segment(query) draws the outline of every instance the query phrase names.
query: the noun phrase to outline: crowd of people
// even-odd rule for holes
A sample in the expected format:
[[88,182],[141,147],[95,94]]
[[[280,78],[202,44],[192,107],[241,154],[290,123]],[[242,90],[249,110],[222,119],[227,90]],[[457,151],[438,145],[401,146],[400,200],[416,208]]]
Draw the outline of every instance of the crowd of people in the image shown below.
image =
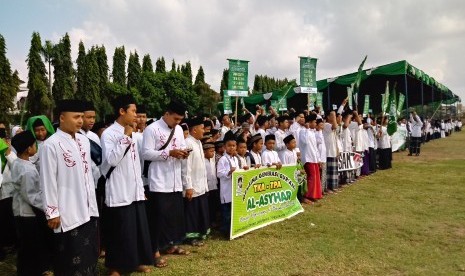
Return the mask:
[[[134,271],[149,272],[152,265],[159,268],[167,266],[166,254],[187,255],[191,253],[181,245],[203,246],[212,229],[217,229],[228,238],[231,225],[232,175],[234,171],[266,167],[279,170],[283,165],[296,165],[301,171],[304,181],[299,187],[298,198],[301,203],[310,205],[331,194],[337,194],[340,190],[377,171],[391,168],[392,155],[391,142],[387,129],[389,116],[362,116],[348,107],[346,99],[336,110],[293,110],[280,115],[271,106],[268,111],[260,107],[253,113],[244,108],[239,116],[222,115],[218,118],[204,114],[186,118],[186,106],[176,101],[170,102],[161,118],[147,120],[145,109],[130,96],[120,96],[113,103],[115,119],[108,124],[96,123],[96,110],[92,103],[75,100],[64,100],[57,103],[58,122],[54,124],[44,115],[29,118],[25,127],[15,126],[7,133],[5,124],[0,124],[1,184],[0,211],[1,215],[0,240],[2,259],[7,252],[17,252],[17,275],[70,275],[96,275],[98,257],[104,258],[110,276]],[[440,121],[422,120],[413,110],[407,119],[398,123],[408,130],[409,155],[419,156],[422,143],[460,131],[461,121]],[[360,166],[349,170],[339,171],[339,158],[344,151],[358,153]],[[15,250],[4,251],[9,246],[15,246]]]

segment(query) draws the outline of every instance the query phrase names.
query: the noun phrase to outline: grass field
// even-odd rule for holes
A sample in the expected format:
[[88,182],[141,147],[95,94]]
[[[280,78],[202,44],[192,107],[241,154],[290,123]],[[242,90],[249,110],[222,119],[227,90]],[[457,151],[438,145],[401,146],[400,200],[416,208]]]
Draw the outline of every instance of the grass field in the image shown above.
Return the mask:
[[[406,152],[394,153],[393,170],[379,171],[336,194],[328,196],[316,205],[304,207],[306,211],[290,219],[253,232],[233,241],[227,241],[216,238],[208,240],[206,246],[199,248],[188,247],[192,254],[184,257],[168,256],[169,267],[154,270],[150,275],[465,275],[465,131],[444,139],[433,141],[423,146],[421,157],[408,157]],[[14,275],[14,261],[11,255],[5,263],[0,263],[0,275]]]

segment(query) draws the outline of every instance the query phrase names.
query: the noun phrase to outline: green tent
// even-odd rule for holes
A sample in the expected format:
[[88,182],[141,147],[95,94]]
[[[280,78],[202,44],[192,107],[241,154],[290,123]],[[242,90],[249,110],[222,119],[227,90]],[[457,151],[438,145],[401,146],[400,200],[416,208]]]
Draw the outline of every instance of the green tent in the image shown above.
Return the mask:
[[[421,107],[430,105],[434,106],[441,102],[444,104],[453,104],[461,99],[444,85],[417,68],[404,60],[363,70],[362,75],[362,79],[358,96],[359,110],[361,110],[365,95],[370,95],[370,106],[374,113],[381,112],[381,94],[384,93],[385,86],[387,80],[392,85],[396,84],[396,90],[405,95],[405,106],[407,110],[410,107]],[[295,79],[280,89],[264,94],[252,95],[244,98],[244,103],[250,111],[255,110],[255,105],[269,104],[270,100],[278,100],[279,97],[286,95],[288,107],[293,107],[296,109],[305,109],[308,103],[307,94],[295,94],[294,89],[297,85]],[[354,82],[358,72],[357,72],[317,81],[317,88],[319,92],[323,92],[323,108],[327,110],[332,108],[332,104],[339,105],[347,96],[347,92],[346,88]]]

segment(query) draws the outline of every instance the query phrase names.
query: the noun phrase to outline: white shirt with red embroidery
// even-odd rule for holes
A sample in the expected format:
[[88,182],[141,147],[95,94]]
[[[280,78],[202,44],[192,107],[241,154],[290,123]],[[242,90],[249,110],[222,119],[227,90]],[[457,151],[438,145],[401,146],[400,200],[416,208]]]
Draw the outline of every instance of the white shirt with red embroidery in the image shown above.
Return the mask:
[[174,135],[165,149],[159,150],[166,142],[170,136],[171,130],[163,119],[163,118],[149,125],[143,132],[143,143],[142,156],[144,160],[152,161],[149,166],[148,175],[149,187],[151,192],[161,192],[166,193],[183,191],[182,178],[182,160],[169,156],[169,151],[175,149],[185,149],[186,147],[182,129],[178,124],[175,128]]
[[[105,190],[105,204],[110,207],[115,207],[126,206],[136,201],[140,201],[145,200],[144,190],[141,173],[141,164],[138,150],[138,146],[135,140],[124,134],[124,127],[118,123],[115,122],[103,132],[101,137],[102,153],[102,159],[101,170],[104,176],[112,166],[115,168],[110,176],[106,181]],[[128,147],[130,147],[126,154],[124,154]]]
[[76,133],[74,138],[69,134],[58,129],[56,133],[49,137],[43,144],[41,148],[39,157],[41,161],[40,172],[40,184],[42,191],[42,197],[46,218],[49,219],[60,217],[60,227],[54,230],[56,233],[69,231],[89,221],[91,217],[98,217],[97,203],[96,202],[94,181],[92,176],[90,150],[90,142],[83,134]]

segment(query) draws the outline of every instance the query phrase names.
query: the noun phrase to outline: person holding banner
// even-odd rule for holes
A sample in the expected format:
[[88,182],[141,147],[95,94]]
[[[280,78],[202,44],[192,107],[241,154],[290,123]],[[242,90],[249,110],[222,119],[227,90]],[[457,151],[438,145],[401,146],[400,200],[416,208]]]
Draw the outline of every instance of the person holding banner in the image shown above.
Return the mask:
[[337,132],[338,125],[335,111],[329,111],[326,122],[323,127],[323,135],[326,148],[326,169],[327,193],[334,193],[338,188],[338,157],[341,150],[340,145],[337,140],[338,139]]
[[288,118],[287,116],[281,116],[277,118],[278,128],[274,135],[275,135],[276,140],[275,149],[278,153],[279,158],[283,161],[283,156],[286,150],[286,146],[284,142],[284,138],[288,135],[287,130],[289,125]]
[[305,118],[308,128],[302,129],[299,133],[299,143],[301,155],[302,162],[307,175],[307,180],[308,192],[304,196],[303,202],[309,204],[318,200],[322,198],[319,159],[320,161],[319,152],[317,146],[316,136],[315,131],[317,114],[312,113]]
[[263,140],[260,134],[258,133],[257,133],[248,141],[248,145],[249,151],[246,158],[248,166],[252,168],[253,167],[258,168],[260,167],[262,163],[261,154],[263,146]]
[[239,162],[236,156],[236,140],[235,136],[232,131],[228,131],[225,135],[223,141],[224,141],[225,153],[218,162],[217,167],[217,176],[220,181],[220,195],[222,214],[222,223],[221,230],[225,236],[229,238],[230,234],[231,222],[231,211],[232,189],[232,174],[235,170],[239,168]]
[[383,117],[380,121],[381,126],[379,128],[377,136],[378,140],[379,169],[382,170],[389,169],[392,167],[391,162],[392,156],[392,152],[389,133],[387,133],[388,117]]
[[[342,151],[345,152],[352,152],[353,150],[353,139],[350,131],[349,126],[352,120],[352,116],[353,112],[350,110],[346,110],[342,115],[342,127],[340,135],[342,144]],[[355,171],[353,170],[346,170],[344,174],[345,179],[344,179],[343,183],[348,184],[352,184],[355,180]]]
[[265,144],[266,148],[262,153],[261,159],[262,157],[262,165],[269,167],[274,166],[279,170],[282,166],[281,159],[280,161],[278,154],[274,149],[275,141],[275,136],[271,134],[270,134],[265,137]]
[[408,156],[412,156],[414,154],[417,156],[421,155],[420,154],[420,149],[421,145],[422,131],[423,123],[419,116],[417,115],[415,111],[411,111],[413,112],[410,112],[410,116],[409,121],[411,125],[411,142],[409,148],[409,152]]

